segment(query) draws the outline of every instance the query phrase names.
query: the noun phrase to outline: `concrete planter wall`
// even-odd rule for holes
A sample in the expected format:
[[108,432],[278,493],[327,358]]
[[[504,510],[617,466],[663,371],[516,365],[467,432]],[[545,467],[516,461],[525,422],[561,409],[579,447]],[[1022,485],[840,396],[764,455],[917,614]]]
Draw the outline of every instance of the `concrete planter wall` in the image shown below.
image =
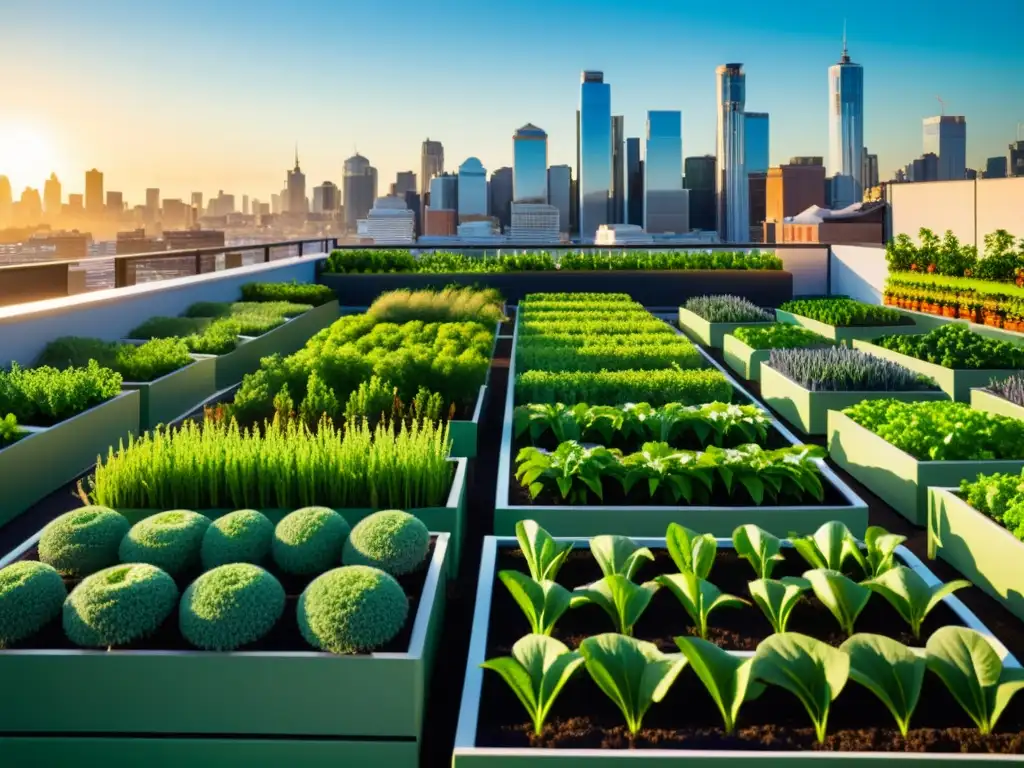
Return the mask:
[[785,420],[807,435],[824,435],[827,431],[827,415],[830,410],[841,410],[865,400],[876,399],[893,399],[907,402],[948,399],[946,393],[939,391],[890,392],[886,391],[845,392],[813,391],[806,389],[777,371],[765,362],[761,367],[761,396],[765,403],[782,415]]
[[[426,694],[443,622],[446,593],[443,579],[449,536],[439,533],[417,611],[407,619],[414,622],[407,652],[341,656],[316,651],[258,652],[39,650],[0,650],[0,677],[19,694],[0,698],[0,747],[9,765],[196,765],[225,767],[262,765],[382,765],[413,768],[417,765]],[[36,542],[38,535],[0,562],[4,565]],[[69,681],[73,681],[74,696],[67,695]]]
[[216,356],[202,355],[193,355],[193,363],[149,382],[126,382],[122,383],[123,389],[139,391],[140,400],[140,427],[145,430],[150,429],[159,424],[168,424],[189,412],[216,392]]
[[761,378],[761,365],[770,358],[771,349],[758,350],[751,347],[737,338],[730,332],[723,337],[723,357],[727,365],[744,380],[760,382]]
[[479,426],[488,393],[488,388],[485,384],[480,390],[472,416],[469,420],[452,420],[448,422],[449,428],[449,436],[452,442],[451,457],[458,457],[472,458],[477,455],[479,431]]
[[965,319],[951,318],[890,306],[889,308],[898,311],[905,316],[911,319],[922,328],[922,332],[926,332],[942,325],[949,324],[963,325],[973,332],[986,337],[1017,344],[1024,344],[1024,333],[972,322]]
[[776,309],[776,316],[778,321],[799,326],[838,342],[849,343],[857,339],[871,339],[891,334],[921,333],[923,329],[913,324],[904,324],[888,326],[835,326],[820,322],[804,316]]
[[892,445],[838,411],[830,411],[828,415],[828,451],[831,459],[911,522],[922,527],[927,524],[929,487],[947,487],[964,479],[974,479],[979,473],[1020,472],[1024,466],[1024,460],[976,461],[920,461]]
[[691,338],[707,346],[718,349],[723,347],[723,338],[726,334],[730,334],[737,328],[750,325],[768,325],[770,322],[738,322],[734,323],[716,322],[711,322],[680,306],[678,316],[678,324]]
[[0,525],[8,522],[57,489],[69,483],[94,465],[99,455],[105,456],[111,447],[116,448],[119,442],[139,432],[140,399],[139,392],[123,391],[120,395],[49,428],[37,430],[0,451]]
[[984,388],[972,388],[970,392],[970,404],[973,409],[993,414],[1019,419],[1024,419],[1024,408]]
[[928,510],[928,555],[930,559],[940,558],[955,568],[976,586],[984,591],[1020,619],[1024,620],[1024,569],[1020,565],[1024,557],[1024,543],[1004,527],[986,515],[974,509],[956,493],[956,489],[931,487],[929,491]]
[[899,364],[911,370],[934,379],[941,389],[958,402],[970,402],[970,392],[972,388],[984,387],[993,379],[1004,379],[1021,371],[1010,369],[987,369],[981,370],[951,369],[872,344],[866,341],[860,340],[854,342],[854,348]]

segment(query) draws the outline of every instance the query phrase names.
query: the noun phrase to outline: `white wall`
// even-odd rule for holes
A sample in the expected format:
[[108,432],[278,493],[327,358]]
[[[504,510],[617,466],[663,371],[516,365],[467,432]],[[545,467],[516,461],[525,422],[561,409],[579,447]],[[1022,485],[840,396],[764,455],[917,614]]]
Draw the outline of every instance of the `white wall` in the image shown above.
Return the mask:
[[885,250],[882,246],[834,245],[832,249],[830,272],[830,290],[832,295],[845,295],[858,300],[874,304],[882,304],[882,290],[887,275],[888,267],[885,258]]
[[[822,296],[828,294],[828,281],[827,274],[829,255],[828,245],[824,245],[820,248],[787,248],[782,245],[775,245],[774,252],[782,260],[784,269],[793,274],[793,296]],[[772,245],[766,245],[765,250],[769,249]]]
[[1005,229],[1018,238],[1024,238],[1024,177],[1000,179],[982,179],[977,182],[977,233],[979,253],[983,249],[984,236],[999,229]]
[[916,242],[919,228],[928,227],[940,237],[949,229],[964,243],[975,244],[981,251],[985,235],[999,229],[1005,229],[1018,238],[1024,237],[1024,177],[1017,178],[892,184],[887,188],[890,205],[892,235],[907,234]]

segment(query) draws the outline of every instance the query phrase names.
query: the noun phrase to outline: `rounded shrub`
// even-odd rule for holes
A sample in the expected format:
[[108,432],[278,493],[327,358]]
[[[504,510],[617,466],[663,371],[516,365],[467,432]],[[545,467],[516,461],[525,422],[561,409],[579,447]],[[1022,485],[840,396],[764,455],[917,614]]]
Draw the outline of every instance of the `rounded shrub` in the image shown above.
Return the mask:
[[286,595],[279,581],[261,567],[248,563],[233,563],[214,568],[198,577],[184,592],[179,609],[179,624],[182,635],[195,647],[211,650],[232,650],[260,639],[270,631],[284,611]]
[[314,647],[335,653],[355,653],[371,651],[389,642],[400,632],[406,620],[409,608],[408,598],[396,580],[380,569],[359,565],[334,569],[314,579],[300,596],[297,609],[298,624],[303,637]]
[[302,575],[320,573],[339,563],[343,545],[350,531],[350,527],[344,517],[329,508],[321,507],[308,507],[294,511],[284,518],[276,525],[272,546],[273,559],[281,570],[288,573]]
[[174,510],[156,514],[133,525],[121,542],[119,549],[120,561],[127,563],[147,563],[162,569],[173,576],[179,575],[198,565],[200,551],[204,535],[210,524],[209,518],[195,512],[184,510]]
[[354,526],[344,546],[342,561],[344,565],[368,565],[382,570],[394,576],[402,575],[416,570],[424,561],[428,553],[430,541],[429,531],[425,524],[413,515],[399,510],[386,510],[369,515]]
[[176,607],[179,592],[173,578],[158,567],[141,562],[113,566],[86,577],[69,595],[63,606],[63,627],[68,638],[77,645],[85,647],[110,647],[124,645],[146,636],[158,629]]
[[0,649],[34,634],[60,614],[67,592],[60,574],[52,566],[35,561],[18,561],[0,570]]
[[231,563],[247,563],[258,564],[264,561],[269,554],[274,532],[274,525],[266,516],[257,511],[248,509],[233,512],[214,520],[205,531],[202,541],[200,554],[203,568],[208,569]]
[[82,577],[117,563],[119,545],[131,526],[124,516],[109,508],[98,506],[86,506],[60,516],[45,526],[39,540],[38,549],[39,560],[51,566],[65,576]]

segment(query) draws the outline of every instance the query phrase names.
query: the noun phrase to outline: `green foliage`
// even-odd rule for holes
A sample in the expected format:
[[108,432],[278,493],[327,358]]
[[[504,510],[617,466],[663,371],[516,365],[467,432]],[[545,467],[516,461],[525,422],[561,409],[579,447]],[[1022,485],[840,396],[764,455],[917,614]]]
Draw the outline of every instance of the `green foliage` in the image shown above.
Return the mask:
[[568,680],[584,661],[580,652],[570,650],[558,640],[540,634],[531,634],[520,639],[512,646],[512,656],[487,660],[480,666],[498,673],[514,692],[526,710],[534,726],[534,733],[538,735],[543,732],[544,723],[558,695]]
[[560,402],[571,404],[582,402],[598,405],[610,405],[633,402],[642,402],[657,406],[673,403],[692,405],[717,401],[728,402],[732,397],[732,386],[720,371],[707,369],[689,370],[666,370],[636,371],[584,372],[560,371],[556,372],[535,370],[517,374],[515,381],[516,402]]
[[750,604],[745,600],[722,592],[715,585],[691,572],[683,572],[678,574],[661,575],[655,578],[656,583],[669,589],[679,600],[697,629],[700,637],[706,639],[709,626],[709,620],[712,612],[722,607],[737,608]]
[[707,579],[714,564],[717,551],[717,542],[714,536],[710,534],[699,534],[675,522],[669,524],[666,534],[666,543],[668,551],[674,563],[681,573],[693,574],[700,579]]
[[345,518],[333,510],[325,507],[308,507],[294,511],[284,517],[274,529],[271,549],[274,562],[283,572],[303,575],[321,573],[340,562],[343,548],[351,529]]
[[173,576],[183,575],[199,565],[201,548],[204,536],[211,522],[206,516],[188,510],[174,510],[156,514],[144,519],[133,525],[121,541],[118,552],[122,563],[146,563],[157,567]]
[[161,569],[150,564],[131,563],[113,566],[88,576],[71,592],[63,606],[63,628],[68,638],[75,644],[83,647],[108,648],[126,645],[150,635],[158,629],[171,614],[178,602],[179,593],[173,578]]
[[549,306],[560,306],[567,303],[572,304],[594,305],[609,304],[622,304],[631,305],[636,303],[628,293],[582,292],[543,292],[527,294],[520,304],[520,310],[525,304],[531,308]]
[[780,634],[786,632],[789,617],[802,596],[812,585],[807,579],[796,577],[784,577],[779,579],[762,578],[749,582],[748,589],[755,603],[761,610],[772,626],[773,631]]
[[774,313],[765,310],[745,298],[732,295],[710,295],[689,298],[683,308],[712,323],[770,322],[775,319]]
[[380,322],[403,323],[415,320],[426,322],[452,322],[473,321],[492,326],[503,320],[505,316],[502,307],[502,297],[497,290],[453,286],[439,291],[399,289],[381,294],[368,309],[368,313]]
[[498,572],[498,576],[525,615],[530,625],[532,633],[539,635],[550,635],[557,621],[570,607],[572,596],[570,592],[556,582],[549,580],[535,581],[528,576],[517,571],[505,570]]
[[826,298],[824,299],[799,299],[786,302],[780,306],[779,310],[804,317],[829,325],[840,327],[897,325],[901,323],[903,316],[895,310],[877,305],[873,305],[846,298]]
[[554,580],[573,547],[573,541],[558,542],[544,529],[532,520],[523,520],[516,523],[515,527],[516,537],[529,569],[531,578],[535,581]]
[[520,340],[516,348],[516,369],[522,373],[535,370],[548,371],[605,372],[607,371],[699,369],[706,366],[705,360],[693,344],[682,336],[665,337],[665,342],[654,344],[644,343],[641,337],[623,336],[584,335],[580,334],[562,344],[560,339],[547,336],[526,337]]
[[737,527],[734,531],[732,537],[733,546],[737,554],[750,563],[759,579],[770,579],[776,563],[785,559],[781,552],[782,542],[775,536],[754,524],[748,524]]
[[85,366],[92,360],[96,360],[101,366],[121,374],[124,380],[130,382],[149,382],[191,364],[193,360],[185,343],[179,339],[153,339],[140,345],[104,341],[97,339],[78,337],[63,337],[50,342],[44,349],[37,361],[37,365],[47,365],[60,369]]
[[53,567],[62,575],[78,578],[83,577],[119,562],[118,550],[122,540],[131,528],[129,521],[122,515],[105,507],[87,506],[64,514],[54,519],[43,528],[38,545],[38,555],[40,561]]
[[25,560],[14,562],[0,570],[0,650],[31,636],[60,615],[67,593],[61,576],[53,567],[36,561]]
[[964,325],[946,324],[938,327],[923,335],[889,335],[873,340],[873,344],[931,363],[950,369],[965,370],[992,369],[996,370],[1024,368],[1024,346],[983,336],[971,331]]
[[812,568],[838,571],[842,571],[848,558],[853,557],[858,563],[863,565],[862,555],[856,539],[843,522],[831,521],[820,526],[814,534],[800,537],[791,537],[790,542],[797,551]]
[[649,605],[652,598],[660,585],[654,581],[638,585],[619,572],[605,577],[594,583],[576,588],[572,594],[570,607],[575,608],[584,605],[596,605],[606,612],[612,621],[616,632],[623,635],[632,635],[634,625]]
[[1024,669],[1017,667],[1006,667],[985,636],[975,631],[961,627],[948,626],[937,630],[926,643],[926,661],[928,669],[938,676],[961,706],[976,724],[981,734],[990,734],[1012,697],[1024,688]]
[[522,342],[538,337],[554,338],[577,337],[580,343],[586,338],[601,335],[622,339],[640,337],[650,337],[649,342],[653,343],[653,337],[664,336],[664,343],[676,344],[679,336],[669,325],[645,312],[641,314],[629,312],[624,315],[616,310],[606,312],[576,311],[568,314],[562,313],[558,319],[546,313],[533,319],[520,320],[518,324],[518,341]]
[[825,337],[796,325],[784,323],[773,323],[762,325],[742,326],[732,331],[732,335],[745,344],[755,350],[822,347],[835,345],[833,341]]
[[675,642],[715,702],[722,716],[726,734],[733,734],[740,708],[745,700],[756,697],[764,688],[752,678],[754,658],[743,659],[703,639],[676,636]]
[[533,447],[524,447],[517,455],[516,479],[529,490],[534,499],[546,486],[555,485],[564,500],[568,498],[571,504],[585,504],[588,490],[596,495],[599,499],[603,498],[602,478],[612,476],[619,468],[616,452],[601,446],[587,448],[573,440],[562,444],[552,453],[543,452]]
[[276,578],[260,567],[247,563],[233,563],[219,566],[202,574],[183,593],[179,609],[179,625],[181,633],[189,643],[201,649],[224,651],[234,650],[262,638],[270,631],[284,612],[286,597],[284,589]]
[[430,544],[430,534],[426,525],[413,515],[399,510],[384,510],[372,514],[359,521],[352,529],[344,545],[341,561],[346,565],[369,565],[380,569],[394,576],[400,576],[413,572],[422,566],[427,557]]
[[918,233],[920,245],[915,245],[907,234],[899,234],[886,246],[886,254],[890,275],[898,273],[924,273],[932,277],[946,276],[961,277],[972,274],[984,280],[1013,282],[1024,259],[1024,248],[1020,252],[1014,251],[1014,236],[1002,229],[984,235],[984,257],[979,259],[976,247],[972,245],[962,245],[951,231],[947,230],[941,241],[930,229],[921,228]]
[[813,591],[818,599],[834,616],[848,637],[853,635],[855,621],[867,604],[872,593],[868,587],[857,583],[838,571],[826,569],[814,569],[804,573],[803,578],[809,582]]
[[337,568],[319,576],[311,582],[300,596],[297,609],[299,628],[306,641],[316,648],[338,654],[364,653],[372,651],[388,643],[402,630],[409,612],[409,601],[398,582],[391,576],[381,570],[367,566],[356,565]]
[[871,634],[860,634],[846,640],[839,649],[850,657],[849,677],[875,694],[891,712],[903,736],[907,736],[911,717],[918,703],[926,668],[925,658],[907,648],[900,643],[887,637]]
[[208,569],[232,563],[242,563],[259,564],[265,561],[269,555],[274,534],[274,526],[270,519],[256,510],[244,509],[224,515],[213,521],[206,530],[201,543],[200,557],[203,568]]
[[317,372],[313,371],[309,376],[306,389],[306,394],[299,407],[299,416],[309,428],[314,428],[325,418],[335,422],[339,414],[339,403],[335,394],[321,378]]
[[915,372],[898,363],[844,346],[771,350],[767,363],[774,370],[809,391],[847,392],[876,391],[935,391],[939,388],[932,379]]
[[921,625],[931,610],[941,603],[945,597],[960,589],[972,586],[970,582],[961,579],[945,583],[930,585],[915,571],[900,564],[867,581],[863,582],[863,586],[883,596],[911,627],[914,637],[919,640],[921,636]]
[[773,635],[760,643],[754,657],[754,676],[761,682],[783,688],[797,696],[812,719],[819,744],[824,742],[827,730],[827,722],[831,704],[843,689],[849,676],[850,660],[848,655],[822,642],[798,633],[784,633]]
[[970,506],[991,518],[1009,530],[1019,540],[1024,541],[1024,477],[1020,474],[997,473],[990,475],[979,475],[975,481],[962,480],[960,488],[960,494]]
[[907,402],[883,399],[864,401],[842,411],[852,420],[918,460],[941,461],[970,461],[1024,458],[1024,421],[974,410],[967,404],[949,401]]
[[635,736],[640,730],[644,716],[652,704],[662,700],[686,664],[686,656],[663,654],[654,644],[611,633],[587,638],[580,643],[579,651],[584,657],[586,669],[600,689],[615,703],[624,716],[631,735]]
[[890,533],[885,529],[879,526],[869,526],[866,531],[864,539],[865,553],[862,564],[866,577],[878,577],[892,568],[896,567],[895,554],[896,549],[906,540],[906,536]]
[[153,317],[130,331],[128,337],[132,339],[156,339],[179,338],[184,342],[189,351],[194,353],[218,355],[233,351],[237,345],[237,338],[243,331],[236,318],[226,318],[214,319],[203,317]]
[[16,416],[12,413],[9,413],[0,420],[0,449],[4,448],[16,442],[28,433],[21,429],[18,425]]
[[241,286],[242,299],[247,302],[292,302],[316,306],[320,306],[336,299],[334,291],[326,286],[317,284],[302,284],[295,282],[289,283],[248,283]]
[[118,395],[121,391],[122,375],[89,360],[88,365],[60,370],[49,366],[26,369],[13,362],[8,370],[0,369],[0,413],[13,415],[18,424],[42,427],[51,426],[81,413]]
[[639,546],[629,538],[621,535],[602,535],[591,538],[589,542],[590,552],[604,576],[621,575],[631,580],[641,565],[643,559],[654,561],[654,556],[649,548]]

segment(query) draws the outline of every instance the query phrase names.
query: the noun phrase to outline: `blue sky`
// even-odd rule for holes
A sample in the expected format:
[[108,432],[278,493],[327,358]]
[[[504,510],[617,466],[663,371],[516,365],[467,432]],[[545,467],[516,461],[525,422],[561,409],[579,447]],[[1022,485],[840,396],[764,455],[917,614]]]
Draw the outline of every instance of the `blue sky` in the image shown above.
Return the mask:
[[[512,162],[512,132],[529,121],[549,132],[549,163],[575,163],[575,115],[581,69],[602,69],[612,88],[613,113],[626,115],[626,136],[643,136],[647,109],[681,109],[685,156],[714,152],[714,66],[729,61],[744,62],[747,74],[747,109],[771,113],[771,162],[827,152],[827,68],[840,57],[843,14],[847,12],[850,56],[865,67],[865,144],[878,155],[884,177],[922,152],[921,118],[938,113],[940,94],[950,114],[965,114],[968,122],[968,164],[978,168],[987,156],[1004,154],[1024,116],[1024,72],[1019,57],[1024,0],[980,0],[972,5],[946,0],[891,0],[880,5],[732,0],[726,4],[677,0],[522,0],[504,4],[463,0],[389,0],[385,2],[178,0],[173,3],[46,0],[0,0],[0,172],[9,174],[17,191],[55,169],[68,192],[82,191],[84,169],[96,166],[106,173],[106,185],[138,202],[146,186],[159,186],[168,198],[218,190],[266,198],[281,189],[296,140],[310,187],[328,178],[340,183],[342,163],[356,148],[379,168],[383,191],[399,169],[419,170],[419,145],[426,136],[444,142],[449,169],[475,154],[489,171]],[[40,138],[29,153],[12,145],[11,137],[25,136],[26,128]]]

